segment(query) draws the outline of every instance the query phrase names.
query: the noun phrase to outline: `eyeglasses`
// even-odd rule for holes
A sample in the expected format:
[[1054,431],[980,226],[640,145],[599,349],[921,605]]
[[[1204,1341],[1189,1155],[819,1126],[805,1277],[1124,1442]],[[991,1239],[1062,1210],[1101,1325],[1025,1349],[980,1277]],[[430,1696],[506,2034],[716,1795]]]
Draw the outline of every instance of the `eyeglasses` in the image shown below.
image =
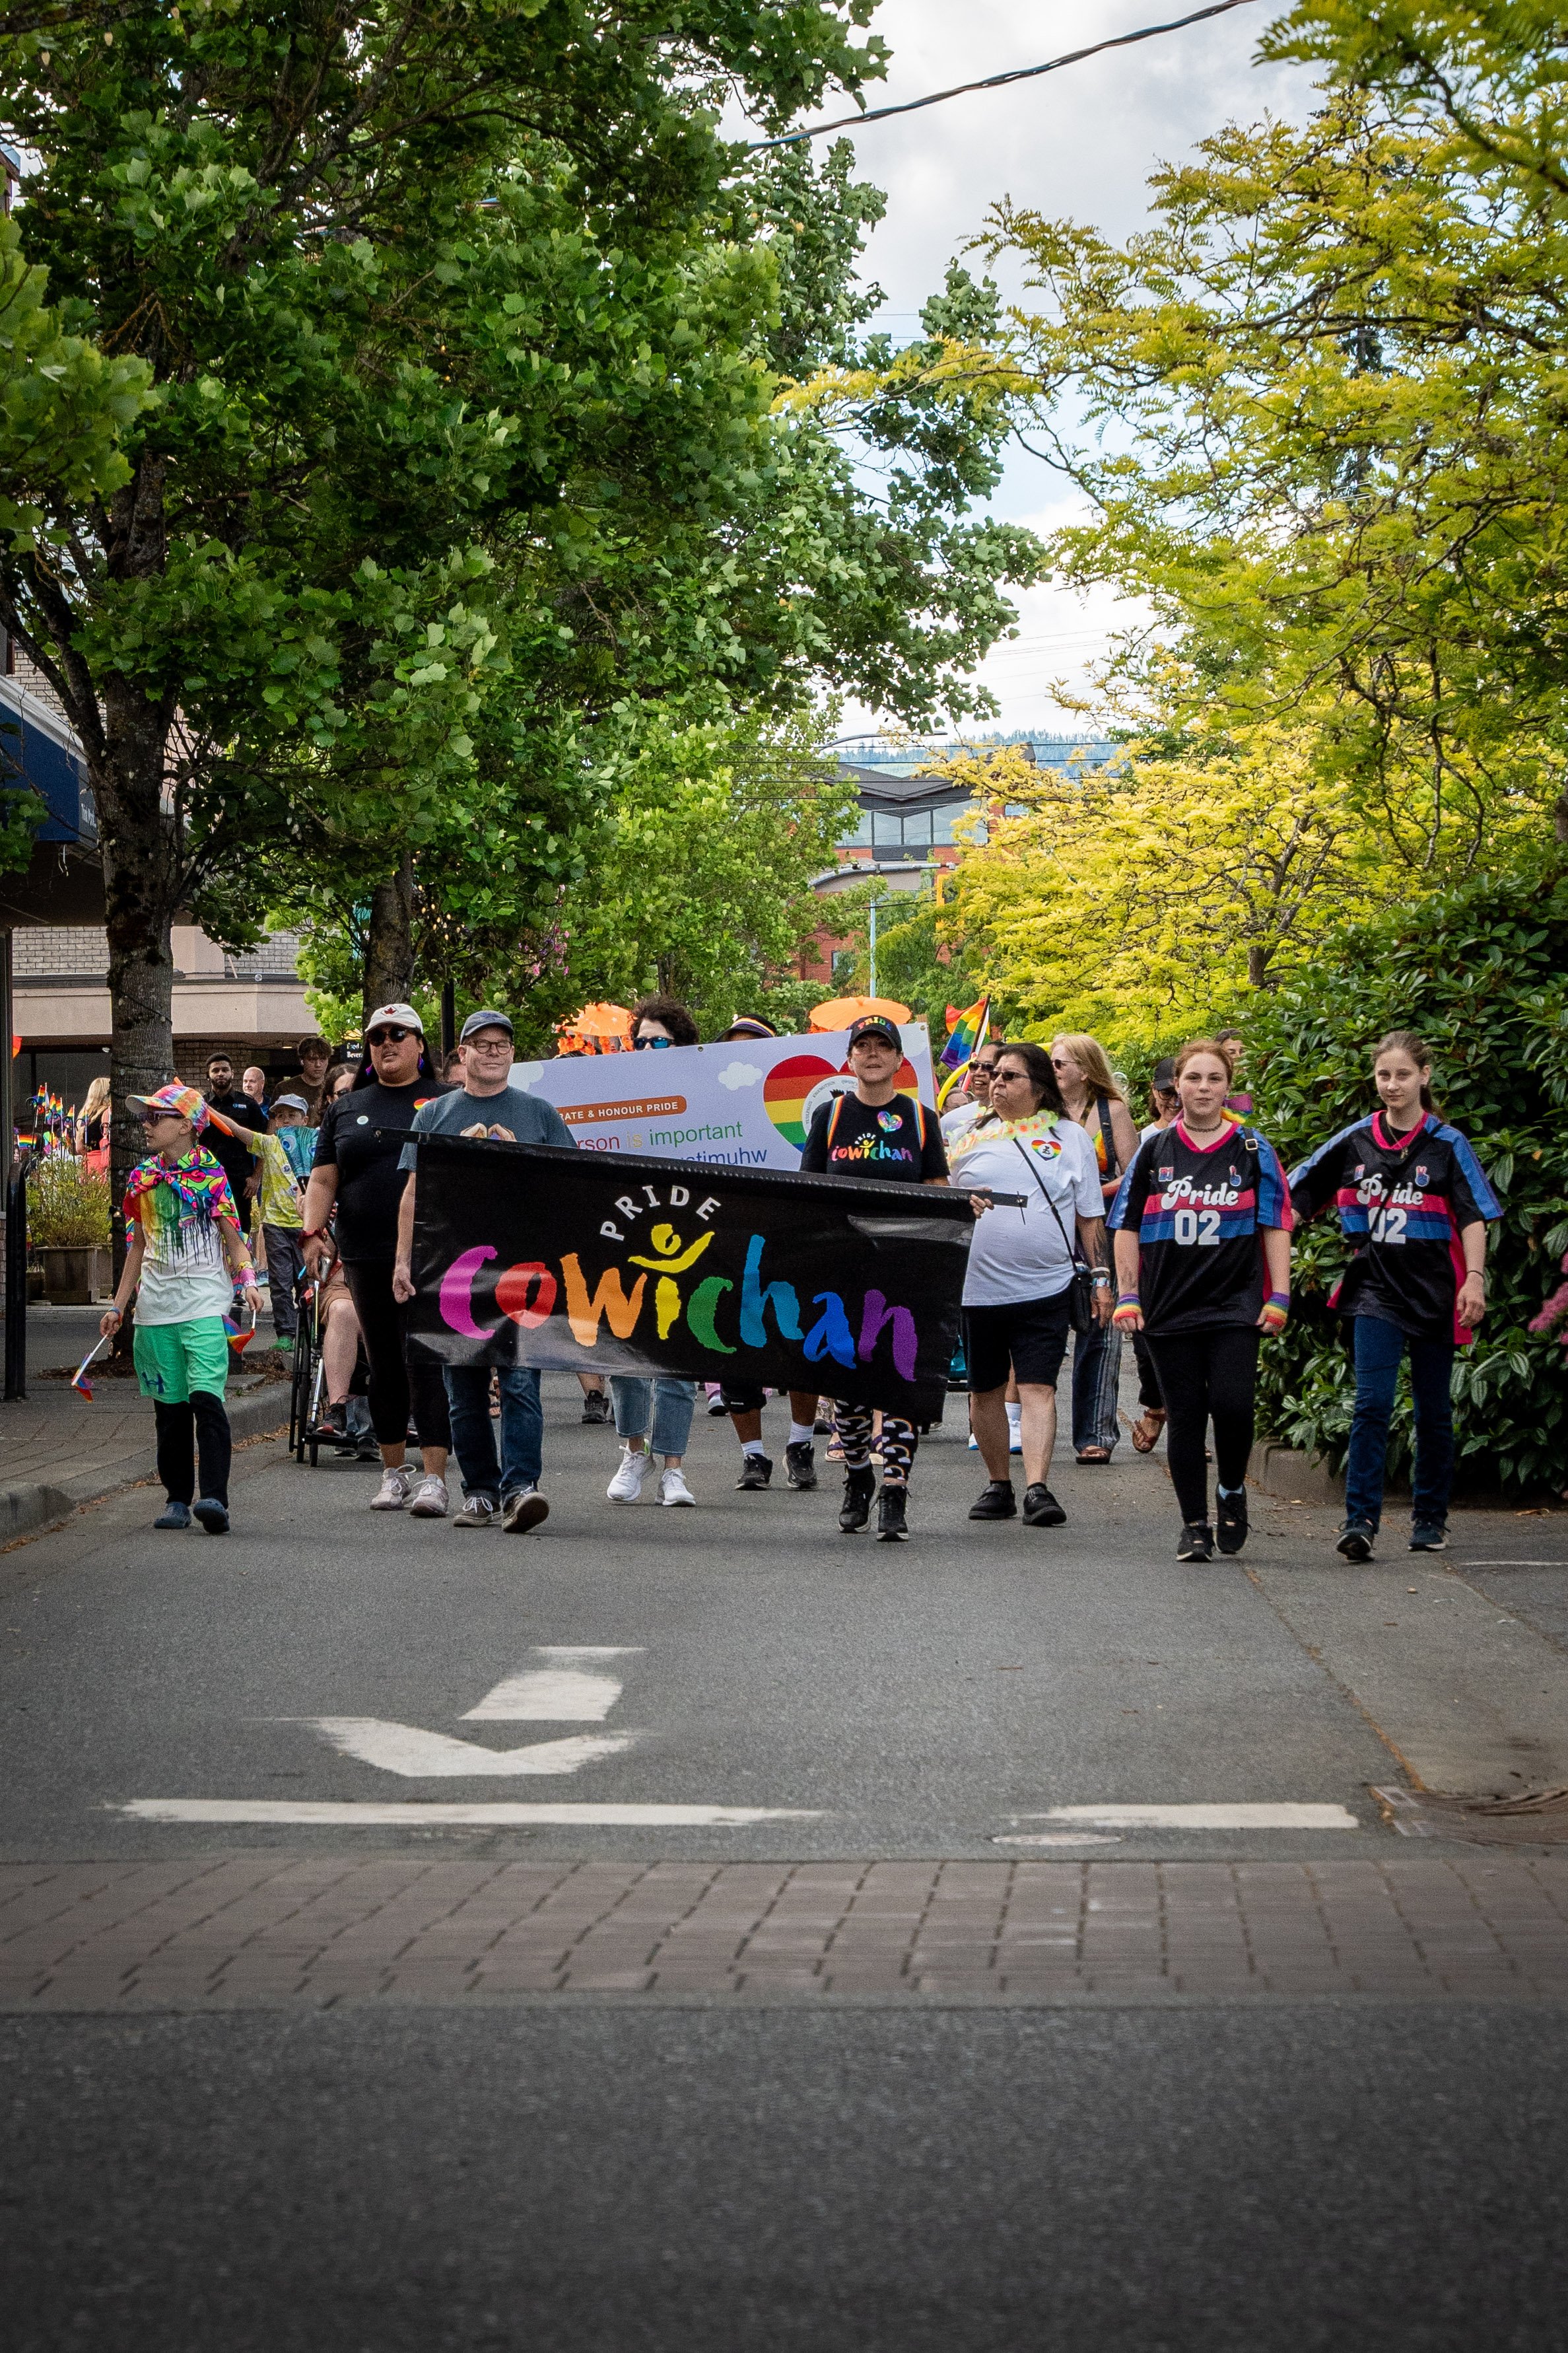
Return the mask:
[[468,1050],[489,1053],[511,1052],[513,1040],[507,1037],[489,1038],[480,1036],[468,1040]]
[[388,1043],[401,1043],[413,1035],[418,1034],[404,1027],[391,1026],[370,1033],[366,1040],[367,1046],[374,1047]]
[[1029,1082],[1027,1073],[1021,1070],[997,1070],[991,1074],[993,1086]]
[[660,1050],[672,1047],[676,1041],[668,1037],[647,1037],[637,1036],[633,1041],[634,1050],[640,1050],[645,1049]]

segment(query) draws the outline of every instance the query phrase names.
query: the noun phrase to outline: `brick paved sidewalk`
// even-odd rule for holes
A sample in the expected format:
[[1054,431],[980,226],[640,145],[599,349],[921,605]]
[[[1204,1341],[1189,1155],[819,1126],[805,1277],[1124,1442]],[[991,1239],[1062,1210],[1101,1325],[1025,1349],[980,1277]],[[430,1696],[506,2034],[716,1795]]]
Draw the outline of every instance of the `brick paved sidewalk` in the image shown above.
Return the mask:
[[1254,1862],[533,1863],[248,1855],[172,1862],[0,1865],[0,2010],[100,2011],[331,2003],[363,1999],[445,2002],[567,1996],[898,1999],[908,1996],[1031,2002],[1328,1996],[1555,2000],[1568,1999],[1568,1856]]

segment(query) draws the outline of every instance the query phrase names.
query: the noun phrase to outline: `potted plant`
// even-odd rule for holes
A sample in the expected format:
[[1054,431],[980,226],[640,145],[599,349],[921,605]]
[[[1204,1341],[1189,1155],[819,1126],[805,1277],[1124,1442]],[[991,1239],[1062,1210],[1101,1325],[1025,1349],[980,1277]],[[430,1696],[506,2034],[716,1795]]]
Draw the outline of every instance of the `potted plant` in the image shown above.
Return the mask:
[[28,1182],[28,1240],[44,1266],[44,1296],[50,1304],[92,1304],[111,1294],[110,1185],[103,1176],[89,1172],[79,1159],[68,1154],[52,1154],[35,1166]]

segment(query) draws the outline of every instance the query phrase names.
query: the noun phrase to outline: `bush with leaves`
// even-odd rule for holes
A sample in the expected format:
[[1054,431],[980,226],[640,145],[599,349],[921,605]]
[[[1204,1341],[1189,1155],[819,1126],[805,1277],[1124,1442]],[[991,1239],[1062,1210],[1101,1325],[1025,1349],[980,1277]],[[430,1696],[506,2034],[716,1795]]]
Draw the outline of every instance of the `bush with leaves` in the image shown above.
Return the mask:
[[[1321,952],[1310,975],[1257,1004],[1249,1020],[1249,1069],[1263,1128],[1290,1166],[1339,1129],[1376,1108],[1370,1050],[1389,1028],[1410,1028],[1428,1045],[1439,1111],[1470,1138],[1505,1210],[1488,1250],[1489,1313],[1473,1345],[1458,1353],[1453,1379],[1458,1457],[1477,1483],[1517,1493],[1562,1481],[1568,1452],[1568,1355],[1534,1324],[1568,1230],[1568,874],[1558,866],[1532,874],[1481,877],[1377,921],[1347,927]],[[1349,1254],[1331,1212],[1297,1236],[1294,1314],[1287,1335],[1263,1352],[1258,1428],[1343,1463],[1355,1389],[1348,1322],[1330,1313],[1326,1299]],[[1389,1457],[1391,1474],[1408,1465],[1413,1428],[1407,1382],[1403,1375]]]
[[30,1248],[108,1248],[110,1239],[110,1188],[107,1177],[88,1169],[80,1160],[68,1154],[54,1154],[38,1162],[28,1181],[27,1230]]

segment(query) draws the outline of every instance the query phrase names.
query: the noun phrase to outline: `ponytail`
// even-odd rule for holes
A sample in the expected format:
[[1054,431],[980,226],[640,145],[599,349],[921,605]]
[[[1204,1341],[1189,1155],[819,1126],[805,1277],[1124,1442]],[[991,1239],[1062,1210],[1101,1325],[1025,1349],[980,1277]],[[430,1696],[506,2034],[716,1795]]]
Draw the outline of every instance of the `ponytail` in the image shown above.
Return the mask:
[[[1373,1050],[1373,1066],[1384,1052],[1398,1050],[1406,1053],[1419,1070],[1431,1071],[1432,1057],[1424,1041],[1415,1033],[1406,1029],[1394,1029],[1384,1034]],[[1420,1090],[1420,1103],[1426,1112],[1436,1114],[1437,1111],[1429,1082],[1424,1082]]]

